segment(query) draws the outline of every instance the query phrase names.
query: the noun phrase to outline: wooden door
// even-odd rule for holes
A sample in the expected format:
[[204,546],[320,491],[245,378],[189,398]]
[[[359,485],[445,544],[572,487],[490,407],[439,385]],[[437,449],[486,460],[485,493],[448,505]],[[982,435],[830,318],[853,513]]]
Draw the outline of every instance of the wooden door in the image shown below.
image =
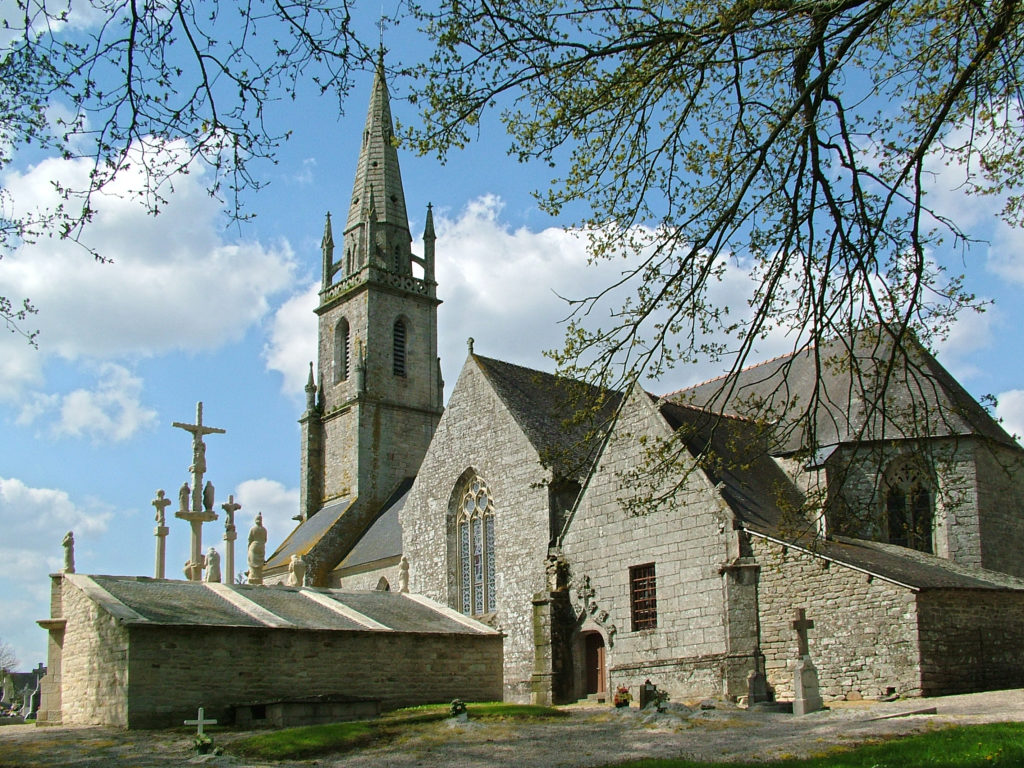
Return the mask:
[[593,632],[585,635],[584,639],[585,649],[586,689],[587,694],[606,692],[606,672],[605,649],[603,638],[599,633]]

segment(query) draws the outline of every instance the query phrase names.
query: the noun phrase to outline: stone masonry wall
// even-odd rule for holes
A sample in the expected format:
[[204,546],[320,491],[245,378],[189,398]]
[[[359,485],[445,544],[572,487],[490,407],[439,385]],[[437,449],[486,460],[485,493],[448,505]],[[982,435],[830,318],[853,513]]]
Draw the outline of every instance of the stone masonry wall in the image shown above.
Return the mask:
[[532,596],[547,585],[544,568],[549,534],[548,494],[546,488],[535,485],[546,478],[537,453],[487,381],[478,364],[470,356],[463,369],[402,513],[403,553],[410,562],[410,589],[459,610],[454,514],[451,496],[466,470],[473,469],[487,485],[494,501],[497,612],[483,620],[505,633],[505,700],[528,702],[534,663],[534,642],[532,618]]
[[977,502],[981,524],[981,564],[985,568],[1024,577],[1024,557],[1020,556],[1024,548],[1024,452],[992,443],[979,443],[975,452],[978,479]]
[[1020,652],[1024,642],[1024,592],[989,590],[927,590],[918,595],[922,666],[922,688],[925,695],[941,695],[1024,686],[1024,655]]
[[[666,423],[644,394],[631,394],[564,538],[563,551],[570,565],[576,612],[588,610],[578,599],[578,591],[588,576],[596,615],[608,614],[604,624],[616,627],[606,652],[610,691],[623,684],[634,690],[648,678],[676,700],[722,694],[727,645],[723,579],[718,570],[729,557],[730,539],[736,536],[721,499],[700,471],[690,472],[670,502],[641,515],[632,515],[621,505],[622,496],[635,492],[623,479],[643,461],[643,444],[671,434]],[[633,632],[631,624],[630,567],[654,562],[657,600],[657,628]],[[674,474],[651,491],[666,491],[680,476]]]
[[766,675],[779,700],[793,698],[793,667],[797,657],[797,638],[792,626],[795,610],[802,607],[815,625],[808,634],[810,656],[818,671],[822,698],[832,700],[858,694],[866,699],[883,695],[891,688],[903,696],[921,694],[921,665],[917,648],[917,608],[913,591],[790,547],[752,535],[753,553],[761,565],[759,600],[761,620],[761,649],[765,656]]
[[968,565],[980,566],[982,562],[981,529],[979,519],[979,485],[975,455],[978,441],[971,438],[929,440],[925,445],[918,441],[905,441],[865,445],[857,448],[838,451],[829,461],[829,482],[832,493],[842,498],[842,505],[830,514],[830,530],[870,540],[888,541],[888,534],[885,513],[885,470],[895,461],[902,458],[917,459],[931,475],[934,485],[933,550],[935,554]]
[[93,725],[104,724],[125,727],[128,723],[128,709],[126,697],[129,681],[128,630],[65,579],[60,579],[62,586],[63,613],[67,621],[65,632],[61,664],[61,722],[66,725]]
[[323,694],[343,694],[379,699],[385,709],[463,698],[467,700],[494,700],[501,696],[502,662],[500,635],[451,635],[436,633],[333,632],[274,629],[137,627],[132,627],[128,727],[163,727],[180,724],[185,717],[194,717],[197,706],[204,705],[207,715],[229,723],[232,704]]

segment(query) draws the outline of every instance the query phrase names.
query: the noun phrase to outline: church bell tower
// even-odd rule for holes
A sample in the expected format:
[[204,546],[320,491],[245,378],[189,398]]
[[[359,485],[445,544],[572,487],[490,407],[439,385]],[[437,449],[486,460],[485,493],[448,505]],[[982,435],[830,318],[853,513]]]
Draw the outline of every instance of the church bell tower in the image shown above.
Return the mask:
[[334,223],[328,213],[322,244],[323,273],[317,314],[319,318],[318,377],[311,370],[307,390],[307,408],[300,421],[302,428],[301,516],[306,520],[334,501],[355,500],[342,519],[355,542],[402,481],[416,474],[442,412],[443,390],[437,348],[437,309],[432,212],[427,207],[422,256],[414,256],[382,60],[375,74],[347,219],[336,244]]

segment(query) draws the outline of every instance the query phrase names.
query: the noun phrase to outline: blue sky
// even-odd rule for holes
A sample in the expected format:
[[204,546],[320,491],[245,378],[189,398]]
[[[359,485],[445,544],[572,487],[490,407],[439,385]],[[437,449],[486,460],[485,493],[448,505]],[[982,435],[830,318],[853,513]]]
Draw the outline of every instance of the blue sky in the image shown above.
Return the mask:
[[[201,168],[180,179],[163,213],[155,218],[124,198],[104,197],[87,240],[114,260],[102,266],[72,246],[49,240],[24,248],[0,261],[0,294],[31,297],[40,312],[30,323],[41,331],[36,350],[15,334],[0,334],[0,550],[5,576],[0,596],[0,638],[12,644],[24,669],[45,660],[45,634],[34,622],[48,615],[49,573],[60,568],[64,532],[75,530],[77,570],[87,573],[153,575],[153,497],[161,487],[171,496],[188,477],[191,437],[170,423],[193,420],[196,401],[204,401],[205,422],[227,431],[207,438],[208,477],[217,488],[217,505],[233,494],[244,507],[237,515],[243,536],[257,510],[263,513],[273,548],[289,533],[298,504],[299,418],[304,402],[302,388],[316,344],[314,306],[325,212],[346,215],[372,77],[360,79],[340,119],[333,99],[304,94],[297,102],[279,105],[274,117],[295,130],[274,164],[255,169],[268,187],[248,198],[256,222],[228,228],[216,201],[206,194]],[[560,344],[565,305],[557,295],[582,296],[616,276],[618,266],[587,267],[584,241],[538,211],[529,192],[549,179],[551,170],[519,165],[506,156],[498,123],[483,124],[481,140],[442,164],[399,151],[411,228],[419,239],[427,202],[433,202],[438,241],[439,346],[448,393],[466,357],[466,338],[473,335],[477,353],[550,370],[541,352]],[[997,222],[998,200],[968,199],[957,193],[957,169],[940,168],[933,196],[984,241],[972,249],[965,264],[971,290],[996,302],[986,314],[964,318],[941,349],[940,359],[974,395],[997,394],[1008,429],[1024,433],[1024,301],[1024,237]],[[47,204],[53,178],[70,179],[87,170],[73,161],[19,157],[3,179],[18,205]],[[189,551],[187,524],[169,517],[168,575],[178,578]],[[721,365],[684,369],[648,388],[662,393],[719,374]],[[717,291],[719,300],[742,307],[745,272],[737,262]],[[401,122],[414,122],[415,110],[402,100],[402,83],[392,83],[392,111]],[[769,338],[759,351],[762,358],[785,351],[785,340]],[[204,542],[222,547],[220,521],[205,527]]]

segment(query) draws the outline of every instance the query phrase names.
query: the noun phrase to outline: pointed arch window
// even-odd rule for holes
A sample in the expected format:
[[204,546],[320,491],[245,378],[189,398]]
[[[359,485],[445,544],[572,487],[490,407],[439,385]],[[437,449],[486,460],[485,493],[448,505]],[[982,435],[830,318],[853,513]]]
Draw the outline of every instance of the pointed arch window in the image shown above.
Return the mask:
[[334,381],[337,383],[348,379],[350,371],[350,330],[348,320],[343,317],[338,323],[335,330],[334,347]]
[[486,486],[479,477],[474,476],[466,485],[459,498],[460,505],[457,520],[459,551],[458,563],[460,608],[465,615],[484,615],[492,612],[496,609],[495,590],[495,580],[496,574],[493,502]]
[[393,328],[393,375],[403,377],[407,376],[406,357],[407,327],[404,318],[398,318],[395,322]]
[[932,532],[933,522],[933,492],[926,474],[916,461],[899,460],[892,465],[887,473],[887,485],[885,498],[888,539],[890,543],[929,553],[933,552]]

